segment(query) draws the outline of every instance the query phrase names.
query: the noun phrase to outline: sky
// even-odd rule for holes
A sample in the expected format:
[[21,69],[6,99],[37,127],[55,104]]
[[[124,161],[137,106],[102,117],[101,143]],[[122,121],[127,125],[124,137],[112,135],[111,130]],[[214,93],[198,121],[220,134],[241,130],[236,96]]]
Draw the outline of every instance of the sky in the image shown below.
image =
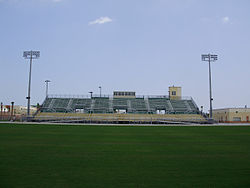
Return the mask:
[[101,85],[103,94],[111,94],[115,91],[134,91],[139,95],[168,95],[168,86],[182,86],[182,95],[192,97],[199,107],[203,105],[206,112],[209,108],[208,62],[201,62],[201,54],[218,54],[218,61],[212,63],[212,82],[213,108],[239,107],[250,106],[250,89],[249,85],[250,77],[250,0],[244,0],[0,0],[0,103],[9,104],[13,101],[18,105],[27,105],[26,100],[28,85],[29,61],[22,57],[23,51],[32,50],[39,50],[41,54],[39,59],[33,61],[32,67],[31,104],[43,103],[45,96],[45,80],[51,80],[49,87],[49,94],[88,95],[90,90],[97,94]]

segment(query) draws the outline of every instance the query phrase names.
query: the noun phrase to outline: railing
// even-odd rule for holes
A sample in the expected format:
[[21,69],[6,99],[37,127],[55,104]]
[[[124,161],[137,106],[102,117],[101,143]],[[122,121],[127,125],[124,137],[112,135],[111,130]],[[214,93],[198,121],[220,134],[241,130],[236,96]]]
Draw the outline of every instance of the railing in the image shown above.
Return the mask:
[[[50,94],[49,93],[48,98],[76,98],[83,99],[88,98],[86,99],[91,99],[91,95],[66,95],[54,94]],[[157,98],[162,99],[164,98],[169,99],[169,96],[167,95],[136,95],[136,98]],[[98,94],[94,94],[93,93],[92,98],[113,98],[113,95],[103,94],[101,96]],[[187,96],[183,96],[179,98],[182,100],[192,100],[192,97]],[[130,98],[128,99],[132,99],[134,98]]]
[[145,98],[165,98],[169,99],[169,96],[167,95],[146,95]]
[[67,94],[63,95],[59,94],[50,94],[49,93],[48,98],[78,98],[82,99],[85,98],[92,98],[88,95],[72,95],[68,94],[67,96]]
[[199,108],[191,96],[191,99],[197,110],[198,109],[199,111]]

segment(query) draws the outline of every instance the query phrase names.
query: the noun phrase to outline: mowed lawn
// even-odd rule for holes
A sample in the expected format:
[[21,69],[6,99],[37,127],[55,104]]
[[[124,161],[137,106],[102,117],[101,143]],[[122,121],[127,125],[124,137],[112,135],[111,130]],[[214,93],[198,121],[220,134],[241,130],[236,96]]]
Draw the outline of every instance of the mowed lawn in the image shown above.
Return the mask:
[[71,188],[76,187],[97,188],[101,187],[110,188],[165,187],[250,187],[250,127],[155,127],[111,126],[35,125],[10,125],[0,124],[0,188],[16,187],[20,188],[27,187],[56,187],[60,188],[65,187]]

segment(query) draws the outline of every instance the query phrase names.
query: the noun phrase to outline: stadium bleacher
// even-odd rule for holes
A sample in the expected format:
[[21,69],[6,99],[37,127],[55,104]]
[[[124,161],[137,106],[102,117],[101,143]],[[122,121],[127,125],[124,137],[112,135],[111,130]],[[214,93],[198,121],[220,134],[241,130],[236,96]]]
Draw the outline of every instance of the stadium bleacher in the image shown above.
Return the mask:
[[91,98],[87,97],[75,97],[53,96],[48,96],[44,101],[39,111],[34,118],[34,121],[42,121],[65,122],[73,122],[96,123],[137,123],[149,123],[151,124],[158,123],[181,122],[205,122],[204,118],[201,114],[195,102],[191,97],[185,98],[175,98],[171,99],[167,96],[147,96],[119,97],[110,96],[100,97],[95,96]]
[[80,110],[83,113],[116,113],[116,110],[123,110],[127,113],[142,114],[156,114],[160,111],[164,111],[164,114],[195,114],[199,113],[197,106],[192,99],[175,100],[171,100],[168,98],[149,98],[151,97],[145,98],[119,98],[99,97],[91,98],[93,99],[87,98],[60,98],[52,97],[54,98],[47,97],[44,102],[41,109],[41,112],[76,112]]
[[148,113],[147,105],[146,104],[144,99],[142,98],[136,98],[134,99],[130,99],[131,103],[131,113],[136,113],[143,114]]
[[110,113],[109,110],[109,98],[105,97],[101,97],[97,98],[93,98],[92,101],[96,101],[93,104],[92,108],[92,112],[95,113]]
[[169,89],[169,95],[156,95],[152,96],[138,95],[134,92],[128,91],[114,91],[112,95],[103,95],[79,96],[65,96],[51,95],[47,96],[35,118],[38,121],[44,121],[47,119],[51,121],[57,121],[61,120],[77,122],[81,122],[118,123],[116,122],[125,123],[123,122],[130,123],[165,123],[170,121],[172,122],[176,121],[195,122],[203,121],[204,119],[195,102],[191,97],[181,97],[181,87],[170,86]]

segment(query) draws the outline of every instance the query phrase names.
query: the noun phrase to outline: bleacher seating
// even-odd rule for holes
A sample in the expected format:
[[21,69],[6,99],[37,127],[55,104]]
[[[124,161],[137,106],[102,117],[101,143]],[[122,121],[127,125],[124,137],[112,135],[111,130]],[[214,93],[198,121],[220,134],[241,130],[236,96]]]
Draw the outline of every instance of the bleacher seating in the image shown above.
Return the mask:
[[145,101],[143,98],[136,98],[134,99],[130,99],[131,103],[131,112],[136,113],[147,113],[148,111]]
[[187,100],[187,102],[189,105],[192,111],[197,112],[195,111],[199,110],[195,103],[191,100]]
[[164,98],[149,98],[148,101],[149,99],[149,104],[151,113],[156,113],[157,110],[164,110],[167,112],[165,113],[170,112],[171,112],[171,106],[169,106],[168,100],[170,99]]
[[65,112],[66,110],[66,108],[70,100],[69,98],[46,98],[46,99],[43,105],[42,106],[42,110],[45,112]]
[[152,98],[119,98],[99,97],[91,98],[93,99],[87,98],[59,98],[53,97],[55,98],[46,98],[41,108],[41,112],[64,112],[66,113],[73,112],[73,113],[79,110],[83,113],[115,113],[117,109],[124,110],[128,113],[141,114],[155,114],[159,111],[165,111],[166,114],[196,114],[200,112],[193,100],[171,100],[168,98],[156,98],[158,97]]
[[52,98],[46,98],[43,104],[43,108],[48,108],[52,100]]
[[92,103],[94,104],[92,109],[93,113],[109,113],[109,98],[105,97],[98,97],[100,98],[96,98],[92,99],[96,102]]
[[114,98],[113,101],[113,108],[116,109],[128,109],[128,100],[130,99],[124,98]]
[[83,109],[85,113],[86,111],[88,114],[91,110],[91,99],[72,99],[73,101],[71,107],[72,111],[75,111],[77,109]]
[[173,108],[175,113],[182,113],[188,111],[188,108],[185,103],[185,100],[171,100],[171,104]]

